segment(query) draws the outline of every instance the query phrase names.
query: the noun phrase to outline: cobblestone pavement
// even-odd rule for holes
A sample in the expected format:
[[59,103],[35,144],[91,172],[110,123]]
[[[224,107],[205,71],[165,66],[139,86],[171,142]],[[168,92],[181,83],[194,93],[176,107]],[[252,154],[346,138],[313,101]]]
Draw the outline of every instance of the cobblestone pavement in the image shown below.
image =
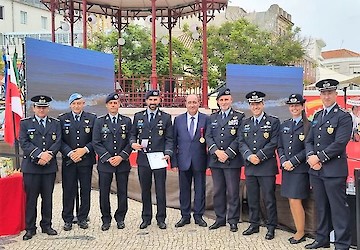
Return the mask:
[[[291,233],[279,230],[276,230],[276,235],[274,240],[268,241],[264,239],[266,228],[261,228],[260,233],[249,236],[242,236],[241,232],[248,227],[248,223],[243,223],[239,224],[239,231],[235,233],[230,232],[228,226],[211,231],[207,228],[202,228],[192,223],[181,228],[175,228],[174,225],[180,218],[180,210],[168,208],[167,211],[168,216],[166,222],[168,227],[166,230],[162,230],[157,227],[155,218],[147,229],[140,230],[139,225],[141,222],[141,203],[129,199],[129,210],[125,219],[126,228],[121,230],[116,228],[116,222],[113,220],[110,230],[105,232],[101,231],[101,219],[99,205],[99,195],[98,191],[92,190],[92,203],[91,207],[89,228],[85,230],[81,229],[75,224],[72,230],[67,232],[62,229],[63,223],[61,216],[62,204],[62,191],[61,184],[56,184],[54,194],[53,226],[58,232],[58,236],[49,236],[42,233],[38,227],[37,233],[31,240],[23,241],[22,238],[24,231],[20,234],[15,236],[0,237],[0,249],[16,250],[32,249],[30,250],[57,249],[103,249],[169,249],[173,250],[180,249],[289,249],[304,249],[304,245],[312,241],[311,239],[297,245],[290,245],[287,238],[291,237]],[[112,210],[115,211],[116,195],[111,195]],[[215,222],[211,219],[205,218],[209,225]]]

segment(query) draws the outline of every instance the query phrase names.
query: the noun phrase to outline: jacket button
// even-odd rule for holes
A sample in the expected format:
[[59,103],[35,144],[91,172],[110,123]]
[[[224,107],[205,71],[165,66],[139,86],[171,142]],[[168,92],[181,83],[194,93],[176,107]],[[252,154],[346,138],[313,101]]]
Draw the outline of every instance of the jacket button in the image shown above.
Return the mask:
[[320,132],[321,131],[321,127],[319,127]]
[[116,142],[118,141],[113,141],[114,144],[118,143]]
[[81,131],[77,131],[77,134],[81,133],[79,132]]
[[256,133],[254,133],[254,136],[256,136]]

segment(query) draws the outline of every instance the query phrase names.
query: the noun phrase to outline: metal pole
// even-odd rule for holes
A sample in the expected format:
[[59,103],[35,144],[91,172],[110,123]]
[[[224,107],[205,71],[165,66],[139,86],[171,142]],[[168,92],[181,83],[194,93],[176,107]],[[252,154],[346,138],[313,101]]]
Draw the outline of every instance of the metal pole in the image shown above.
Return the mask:
[[73,0],[70,1],[70,7],[69,5],[70,9],[69,13],[70,21],[70,38],[71,46],[74,46],[74,4]]
[[86,12],[87,8],[87,0],[82,0],[82,15],[83,19],[82,17],[83,25],[83,48],[87,49],[87,10]]
[[151,84],[151,88],[153,89],[157,89],[157,81],[156,62],[156,0],[152,0],[152,23],[151,21],[152,27],[152,65]]
[[[119,39],[118,41],[118,62],[119,66],[118,67],[118,82],[121,87],[122,66],[121,62],[122,54],[122,45],[119,44]],[[118,32],[118,38],[120,39],[122,37],[121,33],[122,27],[122,18],[121,9],[119,9],[118,12],[118,26],[117,24]]]
[[[357,249],[360,249],[360,169],[354,169],[355,183],[355,187],[356,205],[356,210],[355,217],[356,223],[356,229]],[[355,235],[351,236],[354,237],[355,237]]]
[[208,108],[208,73],[207,69],[208,65],[207,58],[208,54],[207,53],[207,0],[202,0],[202,10],[203,18],[202,22],[203,36],[202,34],[203,42],[203,68],[202,87],[202,97],[203,95],[202,103],[204,108]]

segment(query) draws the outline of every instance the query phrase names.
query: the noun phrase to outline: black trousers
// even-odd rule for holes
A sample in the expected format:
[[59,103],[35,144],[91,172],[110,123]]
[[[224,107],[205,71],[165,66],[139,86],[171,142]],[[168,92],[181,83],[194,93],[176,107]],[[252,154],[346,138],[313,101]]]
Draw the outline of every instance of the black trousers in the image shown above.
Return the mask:
[[65,222],[72,222],[74,217],[74,206],[75,198],[78,192],[78,182],[80,185],[80,203],[79,210],[77,216],[79,221],[86,220],[89,214],[90,208],[91,183],[93,166],[77,166],[76,164],[72,164],[65,167],[63,163],[62,170],[62,177],[63,199],[63,206],[62,217]]
[[194,171],[190,165],[190,168],[185,171],[179,170],[179,183],[180,195],[179,197],[181,214],[183,218],[191,218],[191,206],[192,200],[191,202],[192,191],[191,193],[192,182],[194,179],[194,208],[193,206],[194,218],[196,219],[203,216],[205,209],[205,196],[206,180],[206,176],[205,171]]
[[[101,218],[103,223],[110,223],[112,218],[111,214],[110,199],[110,192],[111,184],[113,177],[113,173],[99,171],[99,176],[100,198],[100,208],[102,216]],[[129,172],[127,171],[125,172],[117,172],[115,173],[117,189],[117,200],[118,204],[117,209],[114,215],[114,217],[117,222],[124,221],[128,208],[128,197],[127,193],[128,187],[128,182]]]
[[37,204],[37,200],[40,194],[41,198],[41,214],[42,218],[40,222],[40,228],[45,229],[50,228],[52,224],[51,220],[52,220],[53,193],[56,174],[55,173],[47,174],[37,174],[23,173],[23,178],[26,196],[26,206],[25,215],[26,231],[36,231]]
[[346,201],[346,177],[325,177],[310,175],[310,183],[313,188],[315,199],[316,209],[317,225],[316,240],[321,243],[325,243],[329,242],[329,234],[333,228],[335,232],[335,249],[349,249],[351,242],[350,217],[350,209]]
[[277,225],[277,212],[275,192],[275,186],[276,188],[275,180],[275,176],[246,176],[246,181],[247,197],[249,208],[249,220],[252,226],[259,226],[260,222],[260,189],[264,198],[267,215],[267,222],[266,224],[268,228],[272,228],[274,229]]
[[240,168],[227,168],[229,169],[221,168],[211,168],[212,173],[213,185],[213,189],[214,195],[213,197],[214,209],[216,216],[216,221],[220,223],[225,223],[227,217],[227,222],[231,224],[236,224],[239,222],[240,212],[240,198],[239,194],[240,172]]
[[166,217],[166,168],[159,169],[153,170],[148,166],[138,166],[138,173],[141,190],[142,202],[143,206],[142,211],[142,220],[151,222],[152,216],[152,208],[151,193],[152,179],[152,175],[154,175],[155,183],[156,202],[157,206],[156,220],[159,222],[164,222]]

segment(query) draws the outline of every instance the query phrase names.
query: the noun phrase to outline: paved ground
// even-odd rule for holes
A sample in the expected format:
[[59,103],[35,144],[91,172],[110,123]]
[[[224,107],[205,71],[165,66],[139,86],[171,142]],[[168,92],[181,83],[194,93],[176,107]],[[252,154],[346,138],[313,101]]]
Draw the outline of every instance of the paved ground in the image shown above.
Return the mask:
[[[192,223],[182,228],[175,228],[174,225],[179,220],[180,216],[179,210],[173,209],[167,209],[168,216],[166,222],[169,227],[165,230],[160,230],[156,225],[154,218],[151,226],[143,230],[138,229],[141,221],[141,203],[129,200],[129,210],[125,222],[127,227],[122,230],[116,229],[116,224],[114,221],[109,231],[104,232],[100,230],[101,223],[98,196],[99,197],[98,191],[92,190],[92,205],[90,215],[90,224],[89,229],[83,230],[74,225],[73,230],[66,232],[62,229],[63,223],[61,218],[62,200],[61,198],[62,194],[61,184],[56,184],[54,195],[53,226],[58,232],[58,236],[49,236],[40,232],[39,227],[36,235],[30,241],[23,241],[22,236],[24,232],[16,236],[0,237],[0,249],[18,250],[31,249],[35,250],[52,249],[92,249],[96,250],[101,249],[172,249],[251,249],[304,249],[305,242],[311,242],[312,238],[298,245],[290,245],[287,239],[292,235],[288,232],[277,230],[275,239],[271,241],[264,240],[266,229],[261,227],[260,232],[261,233],[245,237],[240,233],[248,227],[248,223],[243,223],[239,224],[239,231],[236,233],[229,232],[229,227],[224,227],[210,232],[207,228],[202,228]],[[111,194],[111,202],[115,209],[116,200],[116,196]],[[209,225],[214,222],[212,219],[205,218]]]

